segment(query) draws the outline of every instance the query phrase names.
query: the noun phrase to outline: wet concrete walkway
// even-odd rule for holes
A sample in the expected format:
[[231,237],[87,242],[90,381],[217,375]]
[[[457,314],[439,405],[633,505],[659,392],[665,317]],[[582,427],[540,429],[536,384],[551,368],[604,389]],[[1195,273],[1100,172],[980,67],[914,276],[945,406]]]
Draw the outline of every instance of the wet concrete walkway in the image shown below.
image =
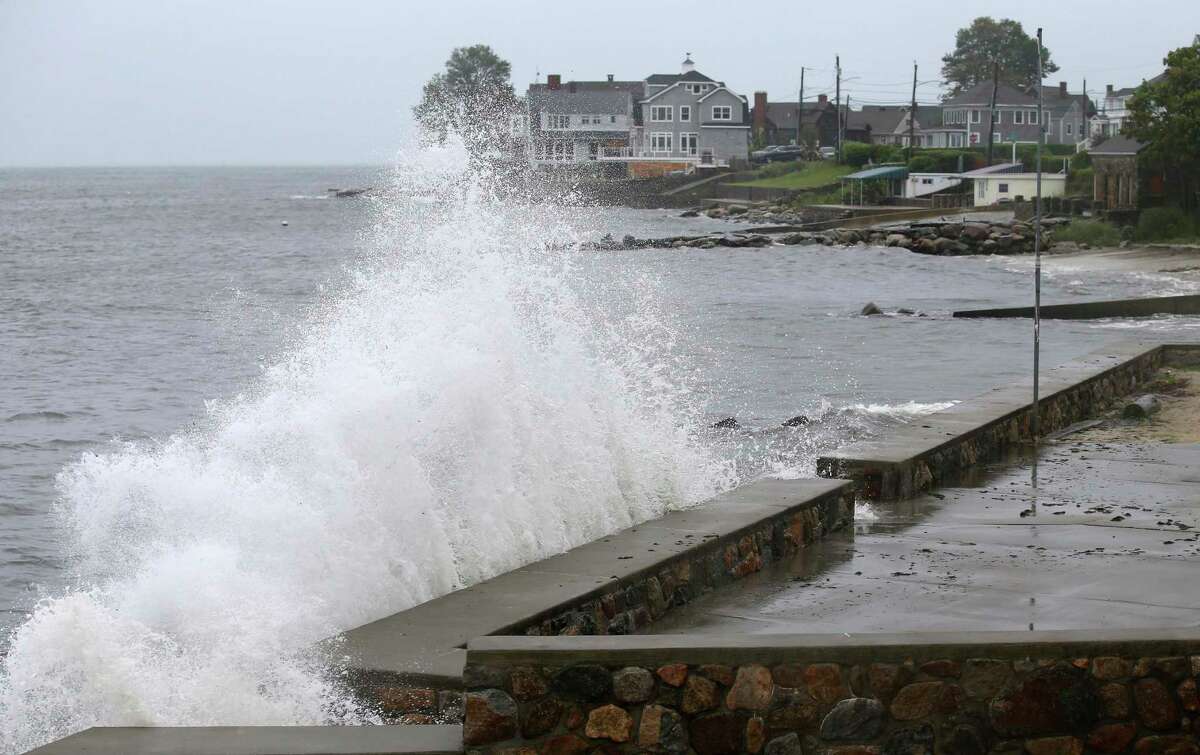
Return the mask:
[[854,534],[838,534],[810,547],[801,557],[703,597],[648,628],[650,633],[841,633],[926,631],[1168,627],[1200,626],[1200,444],[1090,442],[1068,436],[1043,448],[1038,465],[1039,490],[1033,496],[1030,461],[988,467],[974,483],[945,488],[909,501],[872,504],[869,518],[857,520]]

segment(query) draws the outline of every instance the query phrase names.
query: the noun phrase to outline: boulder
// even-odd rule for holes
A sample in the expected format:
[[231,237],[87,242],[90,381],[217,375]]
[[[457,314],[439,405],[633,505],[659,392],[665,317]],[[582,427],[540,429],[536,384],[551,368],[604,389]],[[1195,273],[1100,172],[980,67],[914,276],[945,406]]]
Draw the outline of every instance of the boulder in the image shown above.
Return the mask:
[[939,229],[939,235],[944,238],[951,239],[957,239],[962,235],[963,229],[963,225],[958,223],[952,223],[950,224],[942,225]]
[[906,235],[899,233],[891,233],[886,238],[886,245],[890,247],[903,247],[907,248],[911,244],[910,239]]
[[1150,415],[1158,411],[1162,406],[1156,396],[1148,394],[1139,397],[1133,401],[1125,405],[1122,412],[1122,417],[1128,419],[1145,419]]
[[864,316],[869,316],[884,315],[883,311],[873,302],[870,302],[862,308],[860,314]]
[[789,419],[782,423],[782,427],[800,427],[805,426],[811,423],[811,421],[806,415],[798,415]]

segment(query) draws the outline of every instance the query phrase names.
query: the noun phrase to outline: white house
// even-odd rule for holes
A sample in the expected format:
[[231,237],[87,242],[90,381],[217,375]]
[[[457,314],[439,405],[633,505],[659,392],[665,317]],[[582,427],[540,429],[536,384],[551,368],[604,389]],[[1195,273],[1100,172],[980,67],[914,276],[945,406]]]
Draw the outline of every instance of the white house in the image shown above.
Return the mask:
[[[1030,200],[1036,196],[1037,172],[1028,173],[1009,173],[972,177],[974,185],[974,203],[975,207],[990,206],[1019,199]],[[1062,173],[1056,174],[1042,173],[1042,198],[1060,197],[1065,194],[1067,175]],[[969,172],[965,176],[972,176]]]

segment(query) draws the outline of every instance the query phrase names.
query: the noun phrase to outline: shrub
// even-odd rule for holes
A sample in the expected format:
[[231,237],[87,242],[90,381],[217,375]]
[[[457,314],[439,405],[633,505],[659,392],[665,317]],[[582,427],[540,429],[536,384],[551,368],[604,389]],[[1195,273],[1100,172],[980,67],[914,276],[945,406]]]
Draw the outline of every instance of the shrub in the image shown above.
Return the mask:
[[1057,228],[1054,232],[1054,240],[1059,241],[1071,241],[1100,247],[1117,246],[1121,240],[1121,234],[1114,225],[1100,220],[1084,220],[1073,220],[1070,224]]
[[1139,241],[1157,241],[1189,238],[1200,234],[1200,227],[1195,218],[1176,207],[1158,207],[1144,210],[1140,215],[1134,237]]
[[847,142],[842,145],[843,162],[854,167],[861,167],[867,163],[873,156],[873,147],[869,144],[857,142]]
[[934,157],[927,155],[916,155],[908,162],[908,168],[910,172],[937,172],[938,164]]
[[1068,177],[1066,191],[1069,196],[1091,196],[1093,192],[1094,172],[1091,167],[1076,170],[1072,170]]
[[779,177],[800,170],[804,164],[798,161],[788,160],[789,161],[772,162],[758,170],[758,176],[762,178],[770,178]]

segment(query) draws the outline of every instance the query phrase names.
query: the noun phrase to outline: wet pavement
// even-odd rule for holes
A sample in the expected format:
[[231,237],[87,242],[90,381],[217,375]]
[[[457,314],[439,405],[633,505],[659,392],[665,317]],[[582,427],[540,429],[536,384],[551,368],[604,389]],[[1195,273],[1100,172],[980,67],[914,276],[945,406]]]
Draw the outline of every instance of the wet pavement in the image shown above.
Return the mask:
[[648,628],[649,633],[837,633],[917,631],[1175,627],[1200,625],[1200,444],[1090,442],[1069,437],[1044,445],[1037,464],[1038,490],[1032,491],[1030,459],[987,467],[976,480],[907,501],[874,504],[859,513],[853,533],[839,533],[809,547],[800,557],[702,597]]

